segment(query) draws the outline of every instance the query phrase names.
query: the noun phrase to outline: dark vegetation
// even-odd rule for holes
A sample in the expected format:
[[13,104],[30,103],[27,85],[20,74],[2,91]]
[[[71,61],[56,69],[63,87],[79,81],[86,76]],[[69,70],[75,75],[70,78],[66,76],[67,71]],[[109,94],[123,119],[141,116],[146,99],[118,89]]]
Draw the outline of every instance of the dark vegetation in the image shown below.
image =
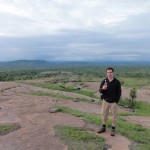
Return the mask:
[[[17,61],[4,63],[0,62],[0,81],[9,81],[20,80],[37,79],[41,78],[50,77],[63,76],[63,80],[65,79],[69,81],[65,78],[70,77],[70,73],[75,76],[77,77],[75,81],[98,81],[105,76],[105,70],[107,66],[112,66],[115,68],[115,72],[117,77],[120,78],[122,84],[123,84],[128,87],[131,78],[132,78],[136,79],[134,83],[136,87],[137,86],[150,84],[149,78],[150,74],[150,66],[148,65],[139,65],[141,66],[135,65],[123,65],[117,64],[119,65],[111,64],[107,65],[103,63],[85,63],[73,62],[69,63],[53,62],[49,63],[45,61],[27,61],[23,60],[21,61]],[[136,83],[135,84],[136,81],[140,81]],[[123,80],[126,79],[126,81]]]

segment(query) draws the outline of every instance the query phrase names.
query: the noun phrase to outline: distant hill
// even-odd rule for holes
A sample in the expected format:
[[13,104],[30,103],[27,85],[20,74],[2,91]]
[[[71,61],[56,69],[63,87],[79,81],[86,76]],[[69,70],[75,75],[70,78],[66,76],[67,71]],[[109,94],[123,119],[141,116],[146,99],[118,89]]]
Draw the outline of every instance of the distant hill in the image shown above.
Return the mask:
[[21,70],[36,69],[42,69],[50,67],[50,63],[44,60],[15,60],[17,61],[4,62],[0,62],[0,69],[3,70]]
[[16,61],[2,62],[3,65],[8,66],[39,66],[48,65],[49,63],[47,61],[43,60],[16,60]]
[[15,60],[17,61],[1,62],[0,61],[0,66],[1,72],[4,68],[4,70],[9,69],[27,69],[41,69],[54,68],[69,67],[86,66],[117,66],[115,65],[120,66],[120,65],[125,66],[136,65],[136,66],[140,65],[145,66],[149,66],[150,64],[150,62],[118,62],[110,61],[112,62],[96,61],[83,62],[75,61],[62,61],[54,62],[56,61],[51,62],[43,60]]

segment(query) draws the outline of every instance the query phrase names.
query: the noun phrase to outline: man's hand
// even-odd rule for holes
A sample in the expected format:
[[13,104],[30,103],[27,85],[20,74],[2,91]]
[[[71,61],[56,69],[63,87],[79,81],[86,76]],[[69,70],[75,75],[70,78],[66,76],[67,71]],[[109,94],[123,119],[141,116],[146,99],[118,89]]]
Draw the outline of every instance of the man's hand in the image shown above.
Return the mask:
[[102,88],[104,90],[108,89],[107,88],[107,85],[105,83]]

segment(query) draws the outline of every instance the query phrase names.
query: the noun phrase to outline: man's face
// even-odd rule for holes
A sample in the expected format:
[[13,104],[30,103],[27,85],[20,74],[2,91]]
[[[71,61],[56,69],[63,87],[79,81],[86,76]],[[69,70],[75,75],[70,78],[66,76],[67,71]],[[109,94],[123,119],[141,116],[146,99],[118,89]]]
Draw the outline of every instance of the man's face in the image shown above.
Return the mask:
[[106,71],[107,75],[108,78],[113,78],[114,74],[115,73],[111,70],[107,70],[107,73]]

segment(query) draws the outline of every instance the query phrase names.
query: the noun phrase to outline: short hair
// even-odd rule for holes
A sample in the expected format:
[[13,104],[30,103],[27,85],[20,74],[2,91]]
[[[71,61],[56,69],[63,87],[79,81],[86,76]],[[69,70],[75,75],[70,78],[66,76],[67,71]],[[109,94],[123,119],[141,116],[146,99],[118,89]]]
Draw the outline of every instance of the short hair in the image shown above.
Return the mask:
[[108,67],[106,70],[107,73],[107,70],[112,70],[113,73],[114,71],[115,70],[111,67]]

